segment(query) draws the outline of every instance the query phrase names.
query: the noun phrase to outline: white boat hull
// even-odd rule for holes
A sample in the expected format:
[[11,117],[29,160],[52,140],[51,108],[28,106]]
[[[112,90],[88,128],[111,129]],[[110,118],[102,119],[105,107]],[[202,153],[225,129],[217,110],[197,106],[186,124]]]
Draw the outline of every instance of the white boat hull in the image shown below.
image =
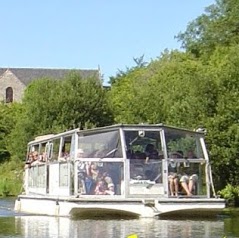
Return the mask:
[[16,201],[15,206],[15,212],[26,213],[55,216],[103,216],[108,215],[115,216],[150,217],[164,216],[171,215],[202,215],[211,216],[220,213],[226,205],[223,199],[180,198],[156,199],[124,199],[120,198],[116,199],[105,198],[96,199],[98,198],[63,198],[20,195]]

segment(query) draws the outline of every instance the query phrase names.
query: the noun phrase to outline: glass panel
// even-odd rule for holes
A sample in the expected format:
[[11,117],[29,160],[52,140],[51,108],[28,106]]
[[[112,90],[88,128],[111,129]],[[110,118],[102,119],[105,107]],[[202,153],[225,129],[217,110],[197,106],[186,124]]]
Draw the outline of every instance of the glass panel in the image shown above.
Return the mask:
[[122,191],[121,190],[121,186],[123,179],[123,163],[119,162],[78,162],[78,180],[79,182],[78,191],[80,194],[95,195],[120,195]]
[[46,186],[46,180],[45,165],[38,165],[40,166],[35,166],[31,167],[28,171],[28,185],[29,187],[33,187],[38,188],[36,187],[43,188]]
[[[131,160],[130,163],[130,179],[132,180],[148,180],[153,181],[156,183],[162,183],[162,161],[152,162],[145,164],[139,161],[133,160]],[[132,181],[132,182],[133,183],[135,181]]]
[[146,159],[148,156],[148,159],[162,159],[162,150],[160,136],[159,131],[125,131],[125,135],[127,150],[127,154],[128,158],[135,159]]
[[206,177],[205,172],[205,163],[202,148],[200,142],[200,135],[197,134],[175,129],[169,129],[165,131],[165,135],[168,157],[168,168],[169,190],[169,195],[173,196],[184,195],[190,196],[193,195],[206,195],[206,190],[205,181]]
[[169,159],[172,155],[176,155],[175,153],[177,152],[177,156],[181,158],[204,158],[202,150],[199,139],[200,138],[198,134],[189,133],[184,131],[176,130],[166,130],[165,132],[165,136],[168,154]]
[[127,156],[130,160],[130,178],[133,180],[137,179],[138,180],[148,180],[153,181],[157,183],[162,183],[162,178],[161,174],[162,170],[162,162],[163,156],[159,131],[144,131],[125,131],[126,144],[127,148]]
[[206,182],[205,177],[206,179],[205,172],[205,163],[196,163],[191,162],[189,163],[185,162],[181,162],[180,164],[179,162],[178,175],[180,184],[179,185],[179,193],[182,195],[187,195],[187,189],[184,188],[184,182],[188,188],[192,185],[192,190],[189,192],[193,195],[206,195]]
[[53,142],[53,147],[52,160],[54,161],[58,160],[60,145],[60,138],[58,139],[53,140],[53,141],[52,144]]
[[38,166],[38,175],[37,180],[38,178],[37,186],[40,188],[44,188],[46,185],[46,177],[45,170],[45,166]]
[[46,162],[47,160],[46,145],[46,143],[42,143],[40,147],[39,156],[39,161],[42,162]]
[[119,131],[111,131],[113,132],[100,133],[91,135],[87,135],[83,137],[79,137],[78,146],[79,150],[79,154],[78,157],[93,158],[117,158],[122,157],[122,152]]
[[66,161],[71,159],[72,158],[73,158],[73,155],[71,158],[70,150],[71,152],[71,144],[72,136],[70,136],[62,138],[62,148],[60,149],[61,153],[60,154],[59,161]]
[[68,164],[66,163],[61,163],[59,164],[60,168],[60,172],[59,185],[61,187],[68,186]]

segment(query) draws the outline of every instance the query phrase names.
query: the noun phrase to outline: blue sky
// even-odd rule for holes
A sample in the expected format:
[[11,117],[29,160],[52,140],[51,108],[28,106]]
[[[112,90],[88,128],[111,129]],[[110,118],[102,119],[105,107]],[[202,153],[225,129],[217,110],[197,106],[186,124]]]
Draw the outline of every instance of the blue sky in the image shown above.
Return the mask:
[[185,30],[188,23],[203,13],[206,7],[216,2],[212,0],[106,0],[41,0],[37,1],[29,0],[8,0],[6,1],[1,1],[1,10],[0,67],[54,68],[91,69],[96,69],[100,65],[101,72],[104,76],[104,82],[107,83],[109,76],[114,76],[119,69],[123,70],[134,65],[133,59],[144,55],[145,62],[158,57],[164,49],[179,49],[180,45],[174,37],[181,31]]

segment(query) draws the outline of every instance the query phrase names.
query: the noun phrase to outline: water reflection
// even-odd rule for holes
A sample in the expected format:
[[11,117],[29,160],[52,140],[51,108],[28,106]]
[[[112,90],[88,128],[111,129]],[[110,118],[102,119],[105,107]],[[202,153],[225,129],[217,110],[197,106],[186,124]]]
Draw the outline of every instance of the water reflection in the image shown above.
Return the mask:
[[153,237],[168,237],[173,238],[186,237],[184,238],[193,237],[224,237],[225,234],[223,221],[203,221],[181,220],[162,220],[150,219],[128,220],[73,220],[66,218],[47,217],[45,216],[40,217],[38,216],[22,216],[15,218],[16,230],[17,234],[21,233],[22,237],[70,237],[74,238],[83,237],[93,237],[97,238],[106,237],[120,237],[124,238],[133,233],[137,234],[140,237],[150,238]]
[[30,238],[35,237],[55,238],[57,237],[61,238],[69,237],[73,238],[84,237],[82,238],[89,237],[125,238],[129,235],[134,233],[138,235],[139,238],[151,238],[155,237],[170,238],[189,238],[187,237],[200,238],[204,237],[207,238],[232,238],[239,237],[239,210],[233,209],[236,213],[229,213],[214,220],[205,220],[201,219],[195,220],[180,219],[176,220],[139,219],[131,220],[107,220],[99,219],[95,220],[89,219],[74,220],[62,217],[61,218],[45,216],[32,216],[21,214],[17,214],[13,211],[14,203],[14,199],[0,199],[0,237]]

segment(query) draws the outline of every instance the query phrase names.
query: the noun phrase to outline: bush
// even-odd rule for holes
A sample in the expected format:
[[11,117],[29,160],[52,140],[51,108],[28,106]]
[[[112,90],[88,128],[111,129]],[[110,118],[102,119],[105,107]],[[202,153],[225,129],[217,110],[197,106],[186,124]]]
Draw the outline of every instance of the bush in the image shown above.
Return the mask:
[[229,184],[227,184],[225,188],[220,191],[219,190],[219,195],[223,197],[223,198],[227,200],[226,201],[229,206],[239,206],[239,186],[233,186]]
[[13,160],[14,161],[4,162],[0,167],[0,196],[14,196],[18,195],[21,191],[23,182],[23,177],[22,179],[23,173],[23,164],[21,161]]

